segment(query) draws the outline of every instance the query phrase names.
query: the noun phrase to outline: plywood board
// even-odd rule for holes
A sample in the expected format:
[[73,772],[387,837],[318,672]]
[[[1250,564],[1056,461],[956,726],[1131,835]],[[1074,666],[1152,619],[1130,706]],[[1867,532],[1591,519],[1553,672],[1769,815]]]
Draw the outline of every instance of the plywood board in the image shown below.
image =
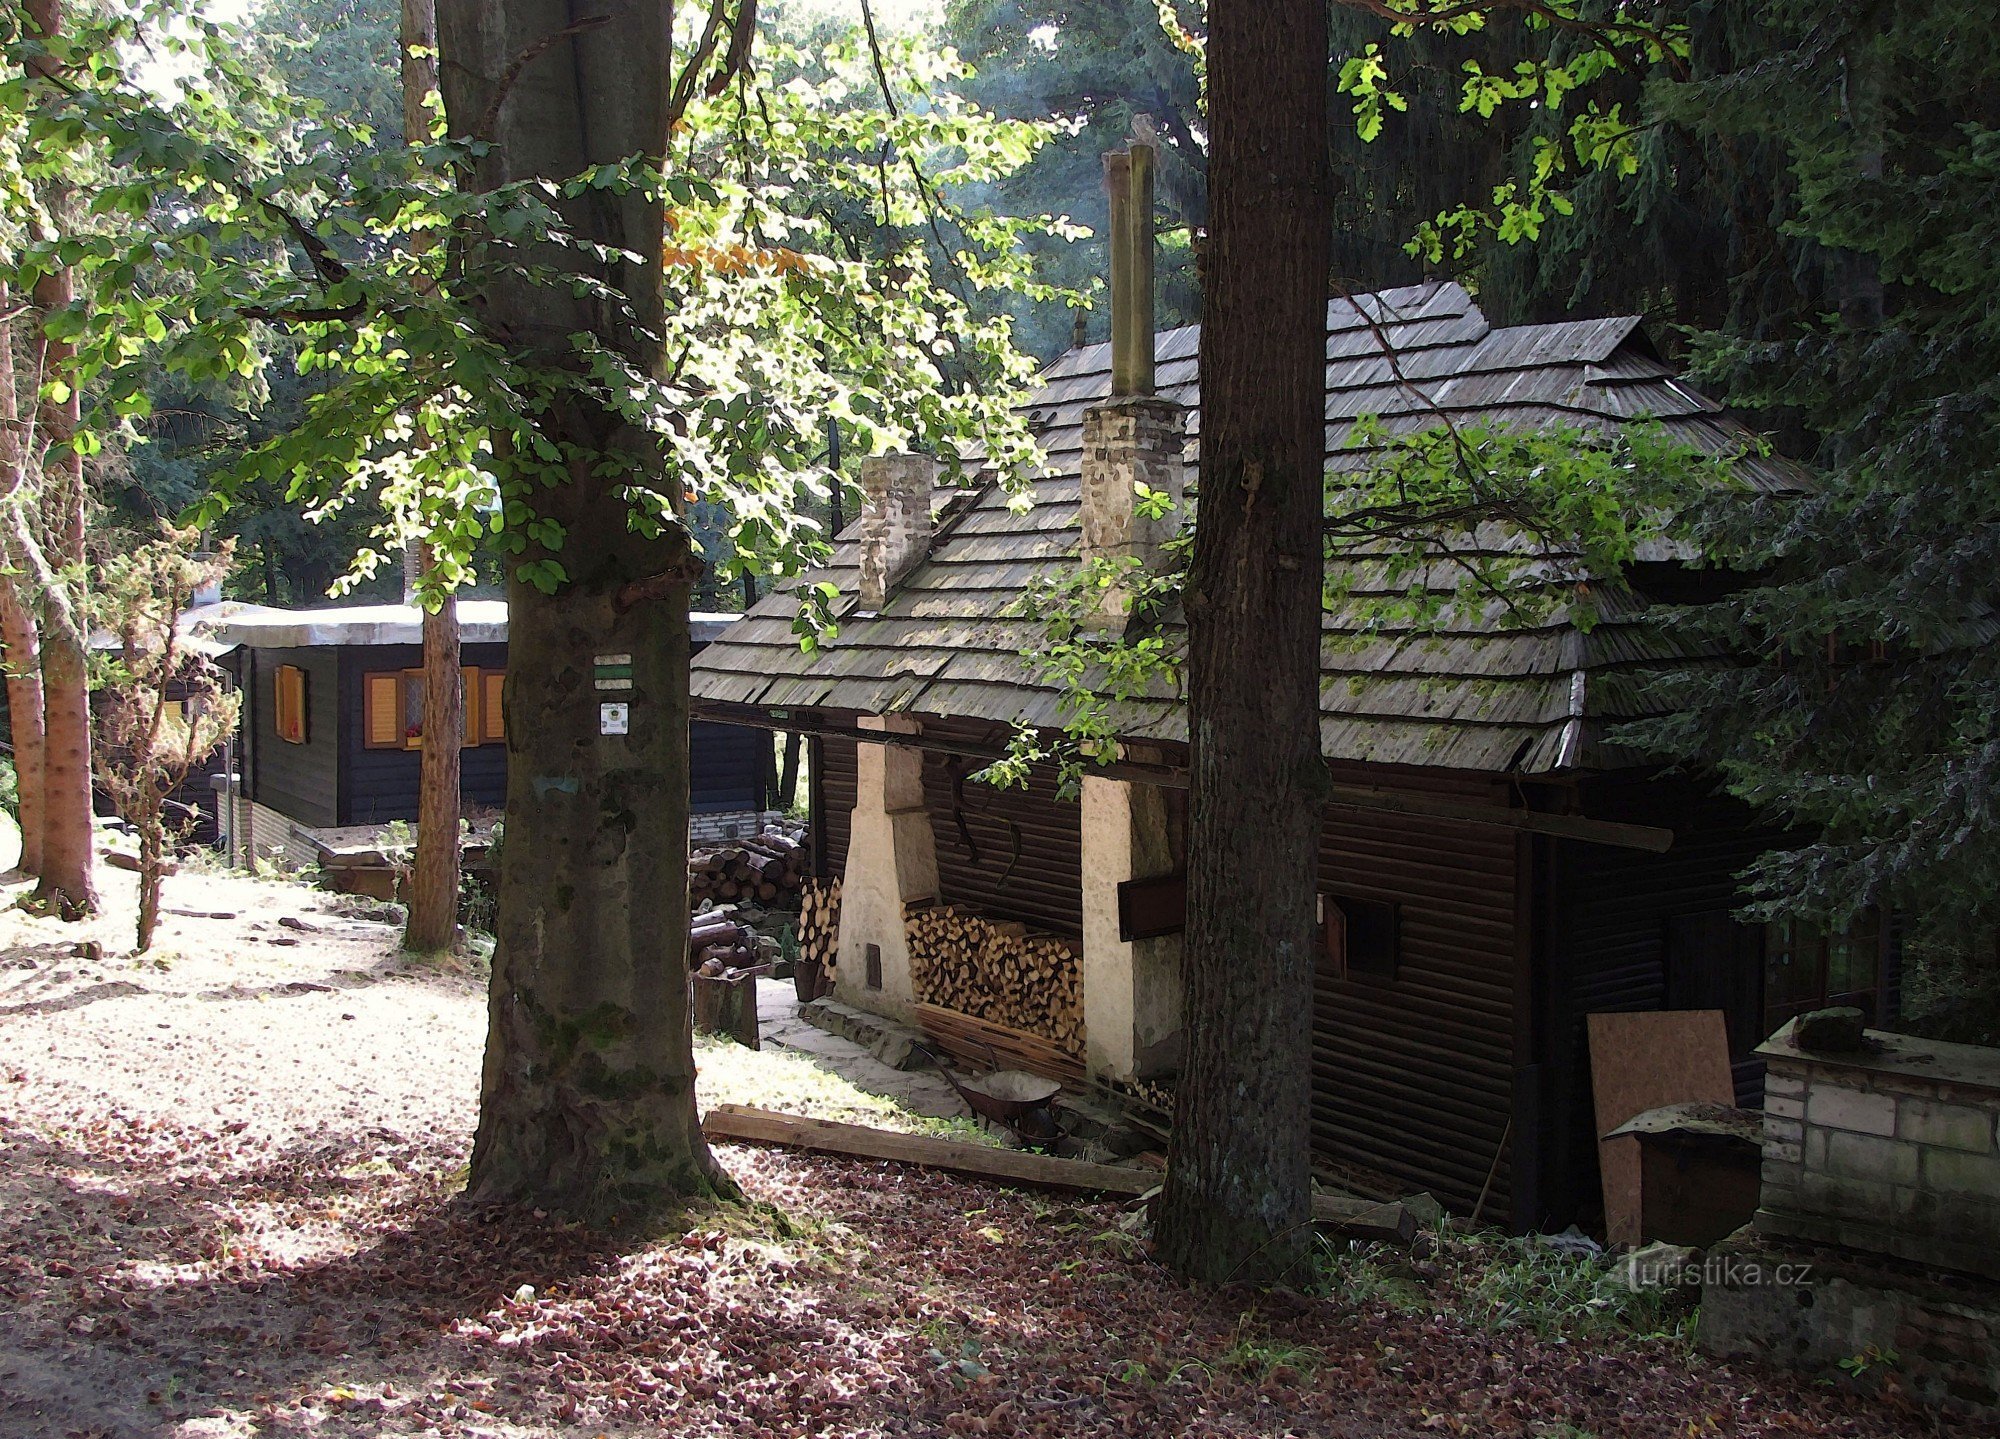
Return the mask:
[[1607,1236],[1612,1244],[1640,1243],[1640,1155],[1636,1136],[1603,1137],[1642,1112],[1667,1105],[1700,1101],[1733,1106],[1734,1094],[1723,1011],[1715,1010],[1591,1014],[1587,1018]]

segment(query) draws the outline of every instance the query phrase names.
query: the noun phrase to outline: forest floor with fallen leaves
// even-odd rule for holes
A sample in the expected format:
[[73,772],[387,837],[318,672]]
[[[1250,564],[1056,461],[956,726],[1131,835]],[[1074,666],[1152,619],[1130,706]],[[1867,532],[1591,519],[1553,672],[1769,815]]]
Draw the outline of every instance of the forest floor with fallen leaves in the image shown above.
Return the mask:
[[[1951,1432],[1886,1403],[1695,1356],[1660,1315],[1646,1338],[1511,1241],[1423,1239],[1415,1256],[1330,1255],[1324,1295],[1188,1290],[1150,1261],[1133,1212],[1006,1190],[912,1168],[728,1145],[717,1152],[746,1195],[611,1237],[545,1215],[457,1202],[473,1126],[484,1023],[482,980],[400,955],[396,929],[341,898],[285,883],[187,873],[168,881],[167,904],[225,918],[170,915],[154,955],[129,957],[131,877],[106,871],[107,916],[70,927],[12,910],[19,886],[0,892],[0,1171],[0,1436],[444,1435],[1225,1435],[1426,1436],[1891,1436]],[[711,1051],[703,1097],[923,1128],[790,1054]]]

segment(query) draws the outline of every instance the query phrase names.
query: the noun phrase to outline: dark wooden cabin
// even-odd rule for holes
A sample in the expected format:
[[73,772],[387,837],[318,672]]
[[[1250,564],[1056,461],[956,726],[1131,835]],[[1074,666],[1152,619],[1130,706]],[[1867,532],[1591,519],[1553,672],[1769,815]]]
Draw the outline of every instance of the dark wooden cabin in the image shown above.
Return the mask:
[[[1436,629],[1387,629],[1339,606],[1324,614],[1322,747],[1336,784],[1319,843],[1322,901],[1339,933],[1314,989],[1312,1150],[1324,1169],[1366,1187],[1429,1189],[1450,1207],[1528,1229],[1589,1219],[1598,1201],[1584,1017],[1593,1012],[1687,1007],[1725,1010],[1743,1100],[1761,1102],[1761,1077],[1750,1051],[1778,1022],[1834,993],[1880,1008],[1893,1004],[1893,946],[1873,936],[1830,947],[1736,922],[1734,875],[1772,839],[1700,781],[1662,776],[1617,744],[1617,722],[1650,712],[1646,675],[1690,658],[1647,612],[1655,597],[1621,575],[1593,578],[1594,625],[1562,605],[1527,625],[1453,609]],[[1065,353],[1026,406],[1046,459],[1024,511],[989,477],[939,496],[930,548],[873,613],[855,603],[864,517],[845,532],[821,578],[840,587],[839,634],[816,654],[802,654],[790,635],[792,601],[776,595],[730,626],[695,662],[699,712],[811,734],[821,874],[856,883],[850,816],[865,812],[857,744],[918,750],[936,860],[938,900],[1083,943],[1084,825],[1044,772],[1025,790],[992,790],[966,778],[1020,726],[1057,729],[1060,694],[1027,659],[1042,637],[1017,604],[1034,580],[1078,561],[1083,414],[1110,393],[1108,345]],[[1401,431],[1468,422],[1611,427],[1645,417],[1711,453],[1733,453],[1742,431],[1672,373],[1629,318],[1496,329],[1457,285],[1429,284],[1332,305],[1328,341],[1328,467],[1368,463],[1348,442],[1352,421],[1368,414]],[[1163,691],[1116,707],[1118,732],[1151,762],[1125,777],[1163,792],[1169,829],[1186,802],[1186,729],[1178,697]],[[1159,392],[1188,406],[1189,451],[1198,428],[1195,328],[1157,336]],[[1330,559],[1355,602],[1400,583],[1362,553]],[[1800,471],[1754,455],[1735,465],[1742,483],[1771,492],[1798,486]]]
[[[260,853],[283,852],[301,864],[313,859],[327,832],[416,819],[421,756],[421,618],[412,606],[372,605],[291,611],[244,606],[205,625],[244,695],[235,759],[241,787],[242,842]],[[467,734],[461,757],[461,795],[467,814],[496,814],[505,806],[507,774],[503,697],[507,659],[505,602],[460,601]],[[761,810],[769,740],[766,733],[702,721],[692,727],[691,802],[698,822],[751,824]],[[696,647],[719,632],[729,617],[701,615],[693,620]]]

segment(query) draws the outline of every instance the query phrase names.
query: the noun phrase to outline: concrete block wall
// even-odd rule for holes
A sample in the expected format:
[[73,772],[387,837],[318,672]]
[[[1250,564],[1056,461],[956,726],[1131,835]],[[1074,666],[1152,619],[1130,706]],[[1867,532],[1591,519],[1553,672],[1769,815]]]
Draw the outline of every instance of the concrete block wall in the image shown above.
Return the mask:
[[301,869],[318,862],[319,851],[311,836],[311,830],[278,811],[254,801],[238,803],[238,844],[243,845],[254,858],[274,862],[288,869]]
[[740,810],[693,814],[690,819],[690,842],[692,848],[715,846],[752,837],[760,833],[767,823],[782,817],[781,811]]
[[1767,1062],[1762,1193],[1756,1227],[1763,1233],[1845,1246],[2000,1279],[2000,1052],[1870,1031],[1871,1053],[1840,1056],[1798,1049],[1790,1025],[1759,1050]]

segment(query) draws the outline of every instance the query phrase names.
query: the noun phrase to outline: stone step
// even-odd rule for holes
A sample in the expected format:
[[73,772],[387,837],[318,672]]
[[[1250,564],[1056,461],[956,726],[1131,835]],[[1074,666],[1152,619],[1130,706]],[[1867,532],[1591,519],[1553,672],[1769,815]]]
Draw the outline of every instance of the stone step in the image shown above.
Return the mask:
[[860,1010],[830,998],[822,997],[798,1008],[798,1017],[808,1024],[854,1043],[867,1050],[882,1063],[896,1070],[910,1070],[928,1067],[929,1062],[917,1048],[923,1041],[922,1033],[887,1018]]

